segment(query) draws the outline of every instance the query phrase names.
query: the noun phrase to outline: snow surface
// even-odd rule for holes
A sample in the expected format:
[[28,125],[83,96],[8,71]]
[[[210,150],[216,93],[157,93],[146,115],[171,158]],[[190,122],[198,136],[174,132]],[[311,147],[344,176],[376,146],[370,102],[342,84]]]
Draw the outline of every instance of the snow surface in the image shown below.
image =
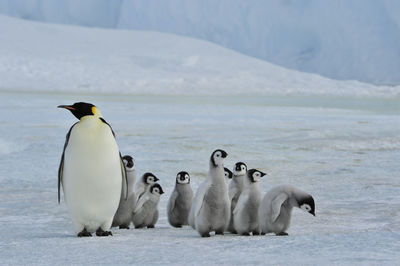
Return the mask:
[[21,90],[30,89],[38,91],[70,91],[105,93],[146,94],[189,94],[193,95],[210,94],[230,95],[241,94],[321,94],[361,96],[374,96],[391,97],[400,95],[400,87],[376,86],[355,81],[339,81],[327,79],[317,75],[290,70],[256,59],[246,56],[208,42],[167,34],[152,32],[98,29],[46,24],[21,20],[0,15],[0,89]]
[[[399,100],[377,98],[368,100],[319,96],[306,97],[284,96],[145,96],[117,94],[109,95],[53,93],[22,92],[0,92],[0,256],[0,265],[41,264],[46,265],[63,264],[114,264],[239,265],[248,264],[293,265],[395,265],[400,259],[400,196],[399,192],[400,124]],[[101,110],[106,120],[114,127],[122,154],[131,154],[135,157],[138,174],[152,170],[159,178],[165,192],[160,201],[160,218],[155,229],[125,230],[112,229],[114,237],[81,239],[75,236],[65,203],[57,204],[57,171],[66,132],[76,120],[68,111],[55,108],[60,104],[68,104],[81,100],[95,103]],[[257,168],[268,173],[259,183],[263,193],[276,184],[287,183],[297,186],[313,195],[316,202],[316,217],[295,209],[288,237],[267,236],[247,237],[228,234],[204,239],[188,227],[179,230],[168,225],[166,213],[167,200],[174,187],[176,172],[186,170],[192,175],[192,188],[196,189],[206,175],[210,153],[216,148],[224,148],[229,154],[225,165],[231,169],[236,161],[244,161],[252,168]]]
[[0,0],[0,13],[7,14],[23,18],[56,23],[65,23],[89,26],[159,31],[183,35],[207,40],[252,56],[289,68],[307,72],[317,73],[335,79],[354,79],[381,84],[400,84],[400,5],[398,0],[306,0],[302,1],[288,0],[253,1],[231,0],[169,0],[165,1],[153,0],[81,0]]

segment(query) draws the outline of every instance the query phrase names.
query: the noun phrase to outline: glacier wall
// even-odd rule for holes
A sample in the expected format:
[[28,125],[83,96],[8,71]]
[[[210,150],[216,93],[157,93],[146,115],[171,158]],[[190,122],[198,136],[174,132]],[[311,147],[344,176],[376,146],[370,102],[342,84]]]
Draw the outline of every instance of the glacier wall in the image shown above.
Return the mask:
[[394,0],[275,0],[265,1],[217,0],[165,0],[84,0],[0,0],[0,13],[27,19],[56,23],[74,24],[93,27],[119,28],[167,32],[207,40],[223,46],[285,67],[302,71],[316,73],[335,79],[353,79],[378,84],[400,84],[400,19],[400,1]]

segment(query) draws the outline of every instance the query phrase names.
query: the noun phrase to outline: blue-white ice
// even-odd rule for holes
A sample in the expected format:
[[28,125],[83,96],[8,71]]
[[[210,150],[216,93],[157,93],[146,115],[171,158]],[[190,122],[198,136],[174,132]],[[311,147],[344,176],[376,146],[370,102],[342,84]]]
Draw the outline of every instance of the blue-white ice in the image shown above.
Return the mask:
[[[353,264],[392,265],[400,261],[400,196],[399,192],[400,124],[399,99],[373,99],[278,96],[243,97],[235,96],[152,96],[51,93],[15,93],[2,91],[0,95],[0,236],[0,264],[125,264],[234,264],[348,265]],[[57,170],[66,132],[76,120],[69,112],[55,108],[60,104],[68,104],[81,100],[95,103],[116,132],[118,143],[123,154],[132,154],[136,160],[138,172],[152,171],[159,177],[166,192],[160,202],[160,218],[155,230],[113,230],[114,237],[81,239],[76,238],[64,202],[57,204]],[[204,178],[208,168],[208,156],[216,148],[224,148],[229,154],[226,164],[230,169],[237,160],[246,161],[250,167],[259,168],[269,174],[260,182],[263,193],[275,184],[288,183],[297,186],[313,195],[316,201],[316,218],[295,209],[288,237],[265,236],[245,237],[230,234],[203,239],[191,228],[177,229],[168,226],[165,210],[168,198],[173,189],[175,174],[183,169],[190,172],[194,190]]]
[[207,40],[231,49],[289,68],[319,74],[336,79],[353,79],[381,84],[400,84],[400,78],[400,20],[400,2],[396,0],[301,0],[277,0],[261,1],[225,0],[112,0],[0,0],[0,13],[40,21],[98,27],[159,31]]

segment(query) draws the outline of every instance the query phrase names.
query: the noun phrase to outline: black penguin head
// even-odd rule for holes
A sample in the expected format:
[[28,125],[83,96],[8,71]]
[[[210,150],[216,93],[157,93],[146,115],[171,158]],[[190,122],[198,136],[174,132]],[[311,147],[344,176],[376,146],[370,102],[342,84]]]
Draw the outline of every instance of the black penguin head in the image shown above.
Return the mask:
[[185,171],[182,171],[178,173],[176,177],[176,183],[179,184],[189,184],[190,182],[190,178],[189,174]]
[[158,181],[159,180],[156,176],[151,173],[148,172],[144,174],[142,178],[143,178],[144,183],[148,184],[149,185],[154,183]]
[[99,114],[99,112],[95,105],[94,105],[90,103],[81,102],[77,102],[72,105],[59,105],[58,108],[64,108],[69,110],[76,118],[80,120],[82,117],[86,116],[95,115],[96,113]]
[[231,179],[232,179],[233,175],[232,170],[231,172],[228,168],[224,167],[224,174],[226,178]]
[[251,182],[258,182],[261,178],[262,177],[267,174],[265,173],[264,173],[256,169],[251,169],[247,171],[247,175]]
[[135,167],[134,161],[132,157],[128,155],[126,155],[122,157],[124,164],[127,170],[133,170]]
[[158,183],[155,183],[151,185],[150,189],[150,193],[157,195],[160,195],[164,193],[163,189],[162,188]]
[[303,197],[298,200],[299,208],[315,216],[315,203],[313,197],[310,195]]
[[228,154],[223,150],[219,149],[216,149],[212,154],[210,159],[214,167],[223,166],[223,159],[227,157]]
[[233,173],[237,176],[240,175],[245,175],[247,171],[247,165],[245,163],[241,162],[237,162],[235,165]]

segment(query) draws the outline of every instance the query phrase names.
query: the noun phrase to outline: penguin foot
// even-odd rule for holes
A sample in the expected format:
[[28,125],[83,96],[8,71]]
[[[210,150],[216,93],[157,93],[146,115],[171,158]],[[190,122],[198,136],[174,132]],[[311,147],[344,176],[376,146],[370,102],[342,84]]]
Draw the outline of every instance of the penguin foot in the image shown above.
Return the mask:
[[252,231],[252,235],[254,236],[262,234],[258,231]]
[[240,235],[244,236],[250,236],[250,233],[249,232],[245,232]]
[[284,232],[279,232],[281,233],[276,233],[277,236],[288,236],[288,233]]
[[201,237],[210,237],[210,235],[208,231],[207,233],[201,234]]
[[175,228],[182,228],[182,225],[174,225]]
[[267,234],[265,232],[261,232],[260,235],[264,235],[263,236]]
[[130,227],[126,225],[121,225],[120,224],[119,229],[130,229]]
[[147,228],[151,228],[149,229],[156,227],[153,225],[148,225]]
[[91,237],[92,235],[91,233],[86,230],[86,229],[85,227],[82,231],[77,234],[78,237]]
[[224,235],[224,232],[222,231],[216,231],[215,234],[218,235]]
[[112,232],[110,231],[104,231],[103,229],[99,228],[98,230],[97,228],[96,235],[97,236],[112,236]]

